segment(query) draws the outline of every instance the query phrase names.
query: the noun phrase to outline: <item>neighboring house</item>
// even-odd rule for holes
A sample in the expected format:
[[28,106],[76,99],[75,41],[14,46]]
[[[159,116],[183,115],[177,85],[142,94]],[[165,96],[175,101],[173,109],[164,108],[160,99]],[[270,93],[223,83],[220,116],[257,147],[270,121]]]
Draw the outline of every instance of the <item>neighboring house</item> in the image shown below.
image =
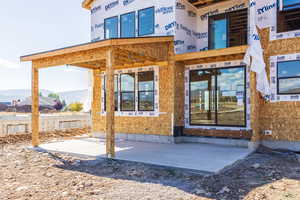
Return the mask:
[[[42,111],[55,111],[58,104],[60,103],[59,100],[55,99],[55,98],[40,96],[39,99],[39,110]],[[32,97],[27,97],[26,99],[18,103],[15,108],[17,112],[31,112],[32,102]]]
[[[257,10],[261,15],[259,23],[271,23],[271,29],[265,29],[261,31],[266,63],[272,94],[269,101],[265,101],[257,91],[255,76],[243,62],[248,43],[249,5],[248,0],[230,0],[224,1],[195,0],[84,0],[83,7],[91,10],[91,43],[21,57],[21,61],[33,61],[33,89],[37,95],[38,87],[38,72],[41,68],[68,64],[92,69],[94,74],[92,112],[94,133],[106,133],[112,145],[114,129],[119,136],[146,141],[170,142],[182,136],[214,137],[246,139],[256,144],[261,142],[271,147],[284,148],[300,151],[300,12],[299,1],[281,0],[278,6],[274,4],[268,5],[272,1],[260,0],[256,2],[263,6]],[[37,126],[35,126],[33,144],[38,146],[37,133]],[[33,123],[38,124],[38,118],[33,118]],[[38,117],[37,108],[32,112]],[[189,140],[197,141],[197,137],[193,137]],[[35,105],[37,107],[37,100],[35,96]],[[115,110],[115,117],[111,110]],[[110,102],[113,98],[115,103]]]

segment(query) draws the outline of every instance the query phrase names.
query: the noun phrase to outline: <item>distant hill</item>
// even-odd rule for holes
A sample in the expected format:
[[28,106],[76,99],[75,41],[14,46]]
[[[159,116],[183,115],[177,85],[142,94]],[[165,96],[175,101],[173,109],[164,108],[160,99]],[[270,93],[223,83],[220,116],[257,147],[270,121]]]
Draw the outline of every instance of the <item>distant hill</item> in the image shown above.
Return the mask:
[[[19,100],[24,100],[28,97],[31,96],[31,90],[27,89],[17,89],[15,90],[0,90],[0,102],[11,102],[12,100],[16,100],[21,99]],[[57,94],[60,96],[61,100],[65,100],[67,104],[69,104],[75,102],[79,102],[84,103],[88,95],[88,90],[76,90],[74,91],[58,92]],[[51,93],[56,93],[49,90],[41,90],[41,92],[43,96],[47,96]]]
[[[11,102],[12,100],[16,100],[21,99],[19,100],[24,100],[26,97],[31,96],[31,90],[27,89],[13,89],[11,90],[0,90],[0,102]],[[47,95],[51,93],[51,91],[47,90],[41,90],[43,96],[49,96]]]
[[85,102],[87,97],[88,97],[88,90],[74,90],[76,91],[71,91],[61,92],[57,93],[60,97],[61,100],[65,100],[66,102],[66,104],[74,103],[75,102],[79,102],[83,103]]

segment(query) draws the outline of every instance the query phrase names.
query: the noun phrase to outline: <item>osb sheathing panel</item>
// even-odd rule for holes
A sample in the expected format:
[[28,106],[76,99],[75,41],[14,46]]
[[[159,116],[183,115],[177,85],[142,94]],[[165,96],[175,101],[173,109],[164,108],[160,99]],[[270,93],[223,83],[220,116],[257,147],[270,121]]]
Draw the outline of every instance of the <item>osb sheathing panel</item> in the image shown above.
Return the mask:
[[[134,117],[115,116],[115,129],[116,133],[139,134],[147,134],[168,135],[172,135],[172,110],[173,108],[171,104],[172,93],[171,68],[168,66],[159,67],[159,99],[160,113],[159,117],[144,117],[140,116]],[[105,132],[105,116],[100,114],[101,108],[101,101],[100,103],[101,95],[101,80],[100,76],[99,71],[94,71],[94,82],[93,105],[93,109],[92,113],[93,119],[93,132]]]
[[[296,141],[300,141],[300,102],[277,102],[273,103],[269,102],[263,102],[260,107],[259,118],[259,125],[261,130],[272,130],[272,135],[268,136],[261,135],[261,139],[268,140],[277,140]],[[261,35],[263,39],[263,42],[265,50],[265,57],[270,58],[270,56],[274,56],[278,55],[300,53],[300,38],[284,39],[271,41],[267,41],[269,37],[268,30],[263,30]],[[269,58],[266,62],[267,66],[267,72],[269,75],[270,67],[270,61]]]
[[185,102],[184,104],[185,97],[184,99],[185,93],[185,87],[184,80],[185,66],[183,62],[176,62],[175,67],[175,95],[174,93],[175,99],[175,114],[174,116],[175,126],[184,126],[184,108]]
[[252,131],[240,131],[222,130],[218,130],[200,129],[184,129],[184,134],[188,135],[199,136],[206,136],[219,137],[236,138],[250,139],[252,135]]

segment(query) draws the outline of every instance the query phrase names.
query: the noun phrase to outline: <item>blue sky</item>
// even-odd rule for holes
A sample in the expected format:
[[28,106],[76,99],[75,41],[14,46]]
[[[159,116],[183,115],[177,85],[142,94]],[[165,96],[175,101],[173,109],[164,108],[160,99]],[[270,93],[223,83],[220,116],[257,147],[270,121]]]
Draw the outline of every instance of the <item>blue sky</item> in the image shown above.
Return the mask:
[[[19,56],[49,50],[83,43],[90,41],[90,16],[89,11],[82,8],[81,4],[83,0],[53,0],[49,1],[31,0],[22,1],[18,0],[1,1],[0,14],[0,23],[1,27],[0,32],[0,90],[9,89],[31,89],[31,63],[19,63]],[[40,70],[40,88],[55,91],[62,91],[84,89],[88,87],[88,70],[77,68],[56,67]]]

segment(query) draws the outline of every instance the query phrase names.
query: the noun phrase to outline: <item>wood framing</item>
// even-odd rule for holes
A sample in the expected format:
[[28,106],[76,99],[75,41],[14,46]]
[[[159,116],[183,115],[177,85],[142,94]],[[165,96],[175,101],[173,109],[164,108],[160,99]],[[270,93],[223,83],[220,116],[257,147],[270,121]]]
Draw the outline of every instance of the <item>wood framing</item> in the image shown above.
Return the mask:
[[115,156],[115,137],[114,126],[115,122],[114,117],[115,110],[114,89],[114,59],[115,61],[114,49],[110,48],[107,52],[106,61],[106,67],[107,81],[106,90],[107,92],[106,99],[106,148],[107,158],[114,158]]
[[40,144],[39,137],[39,70],[35,64],[33,64],[32,69],[32,144],[35,148],[36,147]]
[[[174,65],[173,37],[150,37],[148,38],[114,39],[74,46],[56,50],[39,53],[21,57],[21,61],[32,61],[32,142],[33,146],[38,146],[40,142],[39,141],[39,97],[38,72],[44,68],[65,65],[69,65],[86,68],[92,70],[93,70],[93,106],[92,111],[93,121],[98,118],[100,109],[99,105],[100,101],[100,72],[106,71],[107,76],[106,109],[106,116],[103,121],[105,125],[106,141],[106,147],[107,157],[111,158],[115,158],[115,117],[114,76],[115,70],[154,65],[162,67],[170,66],[172,70]],[[97,127],[93,125],[93,130],[97,130]],[[173,98],[167,100],[167,102],[171,102]],[[170,87],[171,87],[173,83],[169,81]],[[172,95],[168,94],[167,97],[173,97]]]

